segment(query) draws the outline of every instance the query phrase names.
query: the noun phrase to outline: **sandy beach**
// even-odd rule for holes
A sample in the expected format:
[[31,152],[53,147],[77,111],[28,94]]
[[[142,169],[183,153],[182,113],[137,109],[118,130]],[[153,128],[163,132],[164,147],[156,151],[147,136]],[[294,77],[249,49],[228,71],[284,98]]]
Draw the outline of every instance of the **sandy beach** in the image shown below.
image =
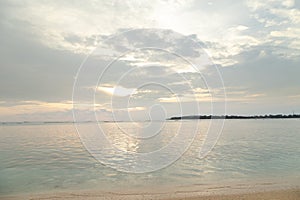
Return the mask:
[[108,200],[106,199],[117,200],[121,199],[124,200],[138,199],[153,200],[179,200],[183,199],[190,200],[300,200],[300,189],[286,189],[284,190],[265,191],[255,192],[245,192],[238,194],[208,194],[197,194],[197,192],[177,193],[157,193],[153,194],[147,193],[135,193],[137,194],[129,193],[111,193],[83,192],[58,193],[44,194],[21,195],[15,196],[4,196],[0,197],[3,200],[39,200],[44,199],[42,200],[55,199],[53,200],[61,199],[90,200]]
[[188,198],[177,198],[180,199],[199,200],[296,200],[300,199],[300,190],[294,190],[296,189],[292,190],[288,190],[274,191],[263,192],[249,193],[242,194],[222,195],[203,196]]

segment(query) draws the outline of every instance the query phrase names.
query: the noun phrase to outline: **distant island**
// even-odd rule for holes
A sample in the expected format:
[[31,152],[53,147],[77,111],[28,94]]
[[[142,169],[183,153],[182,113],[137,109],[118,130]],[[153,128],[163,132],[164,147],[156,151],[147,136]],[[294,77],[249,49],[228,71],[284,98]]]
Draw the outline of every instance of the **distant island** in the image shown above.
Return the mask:
[[249,116],[235,115],[224,115],[220,116],[212,115],[200,115],[182,116],[178,116],[169,118],[166,120],[185,120],[204,119],[279,119],[296,118],[300,118],[300,114],[291,114],[289,115],[278,114],[274,115],[253,115]]

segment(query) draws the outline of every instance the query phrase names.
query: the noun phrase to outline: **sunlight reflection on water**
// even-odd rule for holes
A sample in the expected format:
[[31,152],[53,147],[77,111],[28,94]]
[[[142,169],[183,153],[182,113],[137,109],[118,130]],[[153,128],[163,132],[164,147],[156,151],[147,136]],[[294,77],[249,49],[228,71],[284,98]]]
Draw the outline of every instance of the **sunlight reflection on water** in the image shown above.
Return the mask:
[[[169,167],[152,173],[138,174],[129,174],[116,171],[96,161],[84,148],[72,124],[30,125],[0,126],[0,194],[8,194],[30,192],[100,188],[104,190],[112,190],[120,188],[141,188],[203,184],[219,184],[234,181],[248,182],[254,180],[264,179],[279,183],[285,180],[289,182],[292,179],[296,180],[300,178],[300,149],[299,145],[300,137],[300,125],[299,120],[226,120],[223,134],[215,148],[206,158],[202,159],[197,158],[204,135],[200,133],[207,131],[208,121],[203,120],[200,124],[200,131],[188,151],[177,161]],[[165,132],[148,139],[146,141],[120,134],[114,123],[107,123],[103,126],[109,130],[108,135],[115,146],[125,151],[144,152],[156,150],[168,143],[174,135],[173,130],[177,130],[178,122],[166,122]],[[126,157],[111,155],[113,162],[127,161]],[[193,120],[185,123],[185,131],[191,131]],[[133,129],[130,123],[122,123],[123,128]],[[83,124],[87,131],[91,124]]]

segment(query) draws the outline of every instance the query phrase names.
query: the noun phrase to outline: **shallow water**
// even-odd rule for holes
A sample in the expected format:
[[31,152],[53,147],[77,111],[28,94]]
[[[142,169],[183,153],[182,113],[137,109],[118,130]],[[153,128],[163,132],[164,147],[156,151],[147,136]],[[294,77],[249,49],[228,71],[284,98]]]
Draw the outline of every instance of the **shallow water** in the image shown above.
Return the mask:
[[[294,119],[274,120],[226,120],[223,132],[217,144],[207,157],[203,159],[198,158],[199,149],[204,136],[209,126],[209,120],[200,121],[200,128],[194,141],[186,153],[170,166],[154,172],[138,174],[126,173],[118,171],[100,163],[84,148],[73,124],[30,124],[0,125],[0,195],[27,193],[32,193],[94,189],[105,191],[132,191],[147,190],[154,191],[158,188],[180,188],[192,186],[202,186],[208,188],[239,183],[260,182],[264,184],[289,184],[299,186],[300,174],[300,120]],[[163,131],[159,134],[144,140],[132,137],[132,135],[122,136],[120,131],[114,123],[104,123],[103,127],[107,132],[107,136],[117,147],[126,151],[139,152],[145,152],[154,151],[164,146],[177,134],[178,126],[183,123],[184,128],[180,131],[191,132],[196,121],[171,121],[165,123]],[[124,121],[121,128],[135,132],[134,128],[136,124]],[[80,124],[87,132],[94,124],[92,123]],[[119,156],[115,162],[126,161],[126,157]],[[114,162],[115,155],[111,155],[112,162]],[[139,122],[140,126],[147,122]]]

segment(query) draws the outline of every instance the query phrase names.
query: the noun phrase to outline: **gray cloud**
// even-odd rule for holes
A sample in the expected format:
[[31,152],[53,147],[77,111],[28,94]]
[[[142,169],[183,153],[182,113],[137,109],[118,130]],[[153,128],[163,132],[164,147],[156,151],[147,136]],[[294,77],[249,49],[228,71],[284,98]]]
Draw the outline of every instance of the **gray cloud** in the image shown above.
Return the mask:
[[13,27],[6,24],[2,20],[0,25],[1,33],[0,39],[1,43],[0,51],[1,53],[1,72],[0,76],[1,84],[0,90],[2,100],[37,100],[58,101],[70,99],[71,95],[71,90],[75,73],[83,57],[67,51],[62,51],[49,48],[38,42],[26,27],[31,25],[22,22],[16,21]]
[[[27,105],[24,101],[39,101],[46,105],[52,102],[64,103],[71,100],[72,89],[76,73],[81,63],[90,50],[97,46],[102,47],[97,50],[100,55],[90,57],[85,64],[90,69],[82,69],[85,76],[78,79],[82,87],[80,94],[88,99],[94,92],[96,80],[110,61],[123,52],[133,50],[140,47],[160,47],[183,56],[193,63],[202,63],[200,70],[202,76],[209,82],[209,86],[217,97],[221,91],[217,73],[206,59],[199,60],[203,54],[201,47],[208,51],[223,77],[228,94],[229,107],[228,112],[232,113],[269,112],[290,112],[291,109],[300,112],[299,95],[300,84],[298,76],[300,72],[299,63],[300,19],[299,2],[289,0],[264,2],[258,1],[213,1],[209,4],[203,1],[192,1],[165,4],[161,1],[134,3],[129,1],[110,3],[96,0],[91,5],[79,0],[72,3],[57,1],[0,1],[0,8],[0,54],[0,87],[1,97],[2,121],[13,106]],[[145,82],[157,82],[172,88],[182,96],[189,96],[192,90],[187,83],[193,84],[194,88],[207,88],[199,74],[190,71],[187,63],[165,52],[153,51],[141,51],[129,53],[110,67],[101,83],[106,87],[115,85],[122,75],[135,68],[139,69],[129,74],[118,84],[125,88],[133,88]],[[134,101],[132,106],[150,105],[155,99],[172,97],[168,91],[158,87],[146,87],[134,96],[141,97],[141,101]],[[100,91],[97,95],[97,102],[102,105],[98,112],[109,117],[107,103],[111,97]],[[111,36],[133,28],[142,28],[121,35],[113,40],[107,40]],[[54,112],[50,110],[46,113],[41,111],[37,116],[53,119]],[[185,102],[186,113],[193,112],[193,103]],[[17,119],[30,118],[31,114],[21,113]],[[169,110],[173,110],[171,102],[164,102]],[[116,102],[120,102],[120,108],[124,106],[122,98],[118,97]],[[61,111],[68,114],[56,115],[59,119],[71,113],[66,111]],[[209,106],[207,102],[201,102],[202,107]]]

